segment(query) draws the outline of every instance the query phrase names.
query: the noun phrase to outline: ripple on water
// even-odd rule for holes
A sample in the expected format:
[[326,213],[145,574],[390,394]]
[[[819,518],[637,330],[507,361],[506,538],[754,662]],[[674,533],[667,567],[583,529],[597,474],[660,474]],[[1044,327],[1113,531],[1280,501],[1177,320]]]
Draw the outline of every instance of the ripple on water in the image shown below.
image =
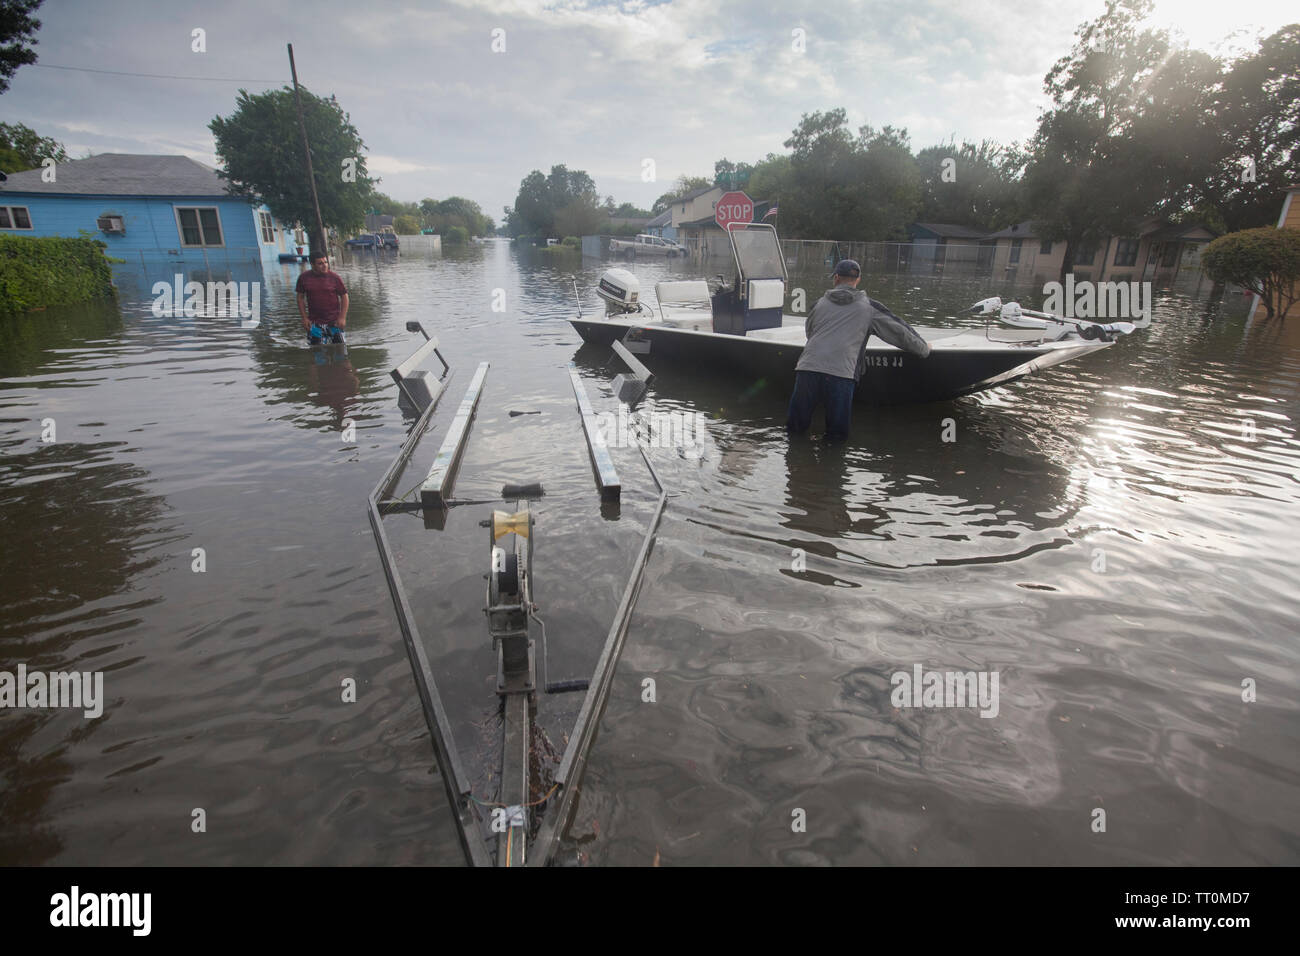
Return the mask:
[[[766,385],[664,371],[640,410],[702,417],[697,446],[648,450],[671,495],[564,852],[593,863],[875,864],[1297,863],[1297,705],[1293,545],[1300,465],[1300,346],[1285,329],[1243,334],[1241,317],[1177,294],[1160,301],[1152,329],[1084,360],[974,398],[919,408],[855,409],[853,438],[839,450],[784,438],[784,396]],[[301,346],[289,266],[267,271],[261,327],[246,331],[228,318],[155,319],[146,301],[12,322],[0,360],[0,574],[6,582],[0,653],[7,661],[105,671],[106,716],[90,723],[63,711],[3,715],[0,863],[458,863],[461,855],[362,503],[405,434],[388,371],[423,341],[404,322],[421,320],[453,367],[443,401],[402,490],[418,482],[477,362],[493,363],[457,489],[489,510],[504,481],[539,480],[536,584],[557,673],[572,673],[605,636],[654,497],[635,449],[611,449],[625,484],[622,509],[601,515],[566,373],[579,341],[563,317],[574,307],[568,273],[495,243],[436,259],[350,260],[341,268],[352,294],[347,356],[323,356]],[[491,656],[482,625],[485,536],[469,506],[434,532],[415,515],[388,518],[394,549],[468,759],[492,749]],[[894,706],[892,678],[916,667],[998,673],[998,714]],[[986,281],[872,277],[872,295],[931,325],[998,289]],[[690,263],[636,263],[647,302],[658,279],[691,277]],[[608,368],[578,360],[595,406],[612,411]],[[1100,805],[1122,823],[1104,844],[1089,839],[1089,812]],[[209,838],[195,845],[184,826],[196,805],[209,811]],[[577,283],[588,294],[603,266],[583,261]],[[40,440],[44,418],[57,421],[58,442]],[[806,811],[807,832],[791,830],[792,810]],[[1256,682],[1257,702],[1242,701],[1242,681]]]

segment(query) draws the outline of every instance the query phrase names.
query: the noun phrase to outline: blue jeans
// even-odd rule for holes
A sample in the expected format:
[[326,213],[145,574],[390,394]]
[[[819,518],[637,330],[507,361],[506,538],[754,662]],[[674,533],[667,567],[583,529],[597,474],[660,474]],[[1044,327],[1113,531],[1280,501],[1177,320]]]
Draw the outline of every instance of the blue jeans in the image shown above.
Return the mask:
[[822,372],[797,371],[795,384],[790,402],[786,427],[790,435],[805,433],[811,425],[813,414],[819,405],[825,405],[826,437],[827,441],[841,441],[847,438],[850,425],[852,404],[856,383],[853,379],[834,376]]

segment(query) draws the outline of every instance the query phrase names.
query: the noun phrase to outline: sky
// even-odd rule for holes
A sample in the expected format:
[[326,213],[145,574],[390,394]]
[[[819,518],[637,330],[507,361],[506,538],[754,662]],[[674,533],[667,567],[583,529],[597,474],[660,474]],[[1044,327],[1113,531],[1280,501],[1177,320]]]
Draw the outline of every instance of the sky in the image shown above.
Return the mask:
[[[368,147],[367,164],[382,191],[402,201],[460,195],[477,201],[498,223],[528,172],[561,163],[590,173],[600,193],[647,208],[681,175],[711,176],[716,159],[753,162],[782,147],[804,113],[844,107],[851,126],[905,127],[914,150],[949,140],[1026,141],[1048,100],[1041,91],[1045,72],[1072,46],[1075,28],[1104,11],[1104,0],[911,0],[893,3],[774,0],[434,0],[430,2],[234,0],[202,3],[185,0],[47,0],[39,11],[38,65],[21,67],[0,102],[0,121],[21,122],[63,143],[73,157],[110,152],[183,154],[219,166],[208,122],[233,111],[238,89],[258,92],[290,82],[286,43],[293,42],[300,81],[317,95],[335,94]],[[1300,18],[1293,0],[1156,0],[1153,24],[1178,29],[1190,45],[1221,54],[1253,48],[1258,38]],[[195,51],[194,30],[202,29],[205,51]]]

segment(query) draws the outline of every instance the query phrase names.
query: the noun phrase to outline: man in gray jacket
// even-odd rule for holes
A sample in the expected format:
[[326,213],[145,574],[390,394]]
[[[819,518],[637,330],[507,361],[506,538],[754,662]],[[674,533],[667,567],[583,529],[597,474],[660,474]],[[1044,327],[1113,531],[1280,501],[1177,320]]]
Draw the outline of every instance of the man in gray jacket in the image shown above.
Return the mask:
[[848,436],[854,391],[865,367],[864,345],[873,332],[888,343],[919,357],[927,357],[930,352],[930,345],[905,322],[857,288],[862,271],[855,260],[841,260],[831,275],[835,286],[815,304],[806,321],[806,346],[796,366],[796,380],[788,411],[787,430],[790,435],[806,433],[817,406],[824,404],[826,408],[826,440],[841,441]]

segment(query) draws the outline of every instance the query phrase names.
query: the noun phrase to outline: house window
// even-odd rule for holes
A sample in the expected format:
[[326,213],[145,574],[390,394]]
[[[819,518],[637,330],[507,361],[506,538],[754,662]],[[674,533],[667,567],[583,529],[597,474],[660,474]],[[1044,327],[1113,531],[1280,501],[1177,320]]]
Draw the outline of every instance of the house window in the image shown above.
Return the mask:
[[1160,264],[1162,268],[1170,268],[1177,264],[1180,252],[1180,244],[1175,242],[1171,242],[1166,244],[1163,252],[1163,256]]
[[1052,251],[1053,242],[1049,240],[1044,240],[1040,246],[1040,255],[1050,255]]
[[1023,240],[1019,239],[1012,239],[1011,244],[1010,255],[1009,262],[1014,264],[1020,262],[1021,249]]
[[1119,239],[1117,242],[1114,263],[1116,267],[1135,266],[1138,252],[1139,239]]
[[1079,265],[1092,265],[1097,255],[1097,245],[1095,242],[1081,243],[1075,256],[1074,264]]
[[10,207],[0,206],[0,229],[14,229],[29,230],[33,228],[27,207]]
[[261,228],[262,241],[266,244],[274,244],[275,240],[275,233],[271,214],[265,211],[261,211],[259,215]]
[[217,207],[175,207],[176,216],[183,246],[220,246],[224,244]]

